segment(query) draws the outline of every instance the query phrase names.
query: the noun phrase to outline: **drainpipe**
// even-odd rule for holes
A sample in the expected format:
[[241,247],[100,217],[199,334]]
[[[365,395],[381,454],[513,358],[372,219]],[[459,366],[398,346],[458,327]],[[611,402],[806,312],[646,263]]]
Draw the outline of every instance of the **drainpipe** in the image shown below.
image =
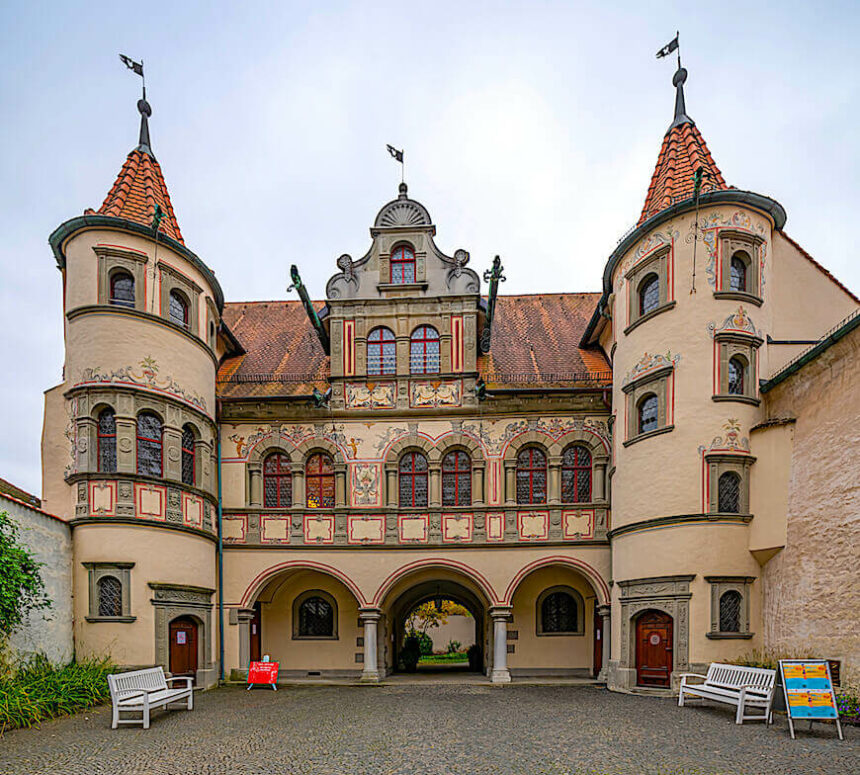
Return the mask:
[[217,492],[217,543],[218,565],[218,616],[219,638],[219,682],[223,682],[225,678],[224,659],[224,612],[223,589],[223,529],[221,452],[221,437],[220,412],[216,412],[216,421],[218,421],[217,434],[217,475],[218,479]]

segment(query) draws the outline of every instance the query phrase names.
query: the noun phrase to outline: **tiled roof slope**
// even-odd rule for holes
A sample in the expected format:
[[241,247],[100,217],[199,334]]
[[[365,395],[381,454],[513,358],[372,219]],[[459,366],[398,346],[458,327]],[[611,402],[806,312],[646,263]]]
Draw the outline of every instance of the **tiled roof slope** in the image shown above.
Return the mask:
[[705,173],[701,191],[724,190],[729,189],[709,151],[702,135],[690,119],[684,123],[670,127],[665,136],[640,217],[637,226],[674,203],[691,198],[694,193],[694,172],[700,167],[704,167]]
[[4,479],[0,478],[0,494],[4,494],[30,505],[38,507],[41,505],[41,500],[37,497],[25,491]]
[[136,148],[130,152],[112,187],[98,213],[104,215],[125,219],[148,226],[152,224],[156,204],[160,205],[164,215],[160,225],[160,231],[180,243],[184,243],[160,166],[153,156],[140,148]]
[[[559,387],[584,384],[610,384],[611,368],[601,352],[578,348],[578,343],[600,294],[593,293],[498,296],[492,339],[491,353],[479,359],[479,369],[490,389],[511,388]],[[314,387],[324,388],[330,363],[299,301],[270,301],[225,304],[223,316],[226,323],[246,350],[245,354],[226,360],[219,369],[217,381],[218,397],[228,399],[290,397],[310,394]]]

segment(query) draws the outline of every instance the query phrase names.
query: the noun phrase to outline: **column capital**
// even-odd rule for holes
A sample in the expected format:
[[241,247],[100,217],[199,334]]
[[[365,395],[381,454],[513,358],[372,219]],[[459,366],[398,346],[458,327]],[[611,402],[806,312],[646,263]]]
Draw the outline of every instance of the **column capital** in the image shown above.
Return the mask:
[[239,621],[249,621],[253,618],[255,614],[255,610],[252,608],[237,608],[237,617]]
[[489,610],[490,615],[493,620],[509,621],[512,617],[512,606],[492,606]]
[[597,613],[601,616],[605,618],[609,617],[611,613],[611,605],[607,604],[608,605],[597,605]]
[[377,621],[383,616],[381,609],[372,607],[359,608],[359,617],[362,622],[373,621]]

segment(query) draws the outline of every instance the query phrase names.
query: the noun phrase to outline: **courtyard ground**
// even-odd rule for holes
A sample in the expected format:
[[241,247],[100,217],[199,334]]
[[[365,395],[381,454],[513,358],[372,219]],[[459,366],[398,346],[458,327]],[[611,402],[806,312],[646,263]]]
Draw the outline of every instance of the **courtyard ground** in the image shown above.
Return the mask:
[[111,731],[109,707],[44,724],[40,729],[9,731],[0,740],[0,774],[94,775],[104,773],[128,775],[300,774],[505,775],[599,775],[743,775],[856,773],[860,767],[860,729],[846,728],[844,743],[836,739],[834,727],[819,725],[810,733],[804,723],[798,739],[791,741],[784,716],[770,729],[761,724],[735,725],[731,707],[678,708],[672,699],[615,694],[595,686],[540,686],[433,683],[380,686],[303,686],[282,688],[277,692],[229,687],[198,694],[194,711],[156,712],[150,730],[130,726]]

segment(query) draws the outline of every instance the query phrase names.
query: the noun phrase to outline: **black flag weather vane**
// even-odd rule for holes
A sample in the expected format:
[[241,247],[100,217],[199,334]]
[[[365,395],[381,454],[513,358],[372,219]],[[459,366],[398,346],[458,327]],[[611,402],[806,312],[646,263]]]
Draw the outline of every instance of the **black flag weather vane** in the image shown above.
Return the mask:
[[401,183],[405,182],[405,174],[404,151],[396,149],[392,144],[387,144],[386,147],[391,157],[401,164]]
[[678,50],[678,66],[681,67],[679,44],[679,31],[676,31],[676,35],[673,40],[672,40],[658,51],[655,58],[664,58],[674,51]]

